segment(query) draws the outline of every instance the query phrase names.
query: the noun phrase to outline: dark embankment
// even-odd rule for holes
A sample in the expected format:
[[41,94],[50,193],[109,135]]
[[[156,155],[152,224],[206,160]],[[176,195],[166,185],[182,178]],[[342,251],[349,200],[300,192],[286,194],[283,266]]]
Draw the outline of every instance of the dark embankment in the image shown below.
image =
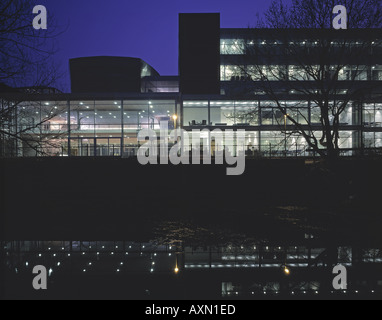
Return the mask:
[[153,229],[168,221],[192,221],[198,225],[214,227],[242,234],[257,234],[264,237],[291,237],[295,234],[304,233],[304,229],[327,235],[346,237],[350,240],[370,239],[379,242],[382,210],[380,204],[381,192],[379,184],[382,179],[382,160],[341,160],[328,171],[321,164],[307,165],[304,160],[247,160],[245,174],[238,176],[226,176],[226,166],[191,165],[187,166],[140,166],[136,160],[104,158],[41,158],[37,159],[17,159],[1,160],[1,237],[6,240],[110,240],[153,239]]

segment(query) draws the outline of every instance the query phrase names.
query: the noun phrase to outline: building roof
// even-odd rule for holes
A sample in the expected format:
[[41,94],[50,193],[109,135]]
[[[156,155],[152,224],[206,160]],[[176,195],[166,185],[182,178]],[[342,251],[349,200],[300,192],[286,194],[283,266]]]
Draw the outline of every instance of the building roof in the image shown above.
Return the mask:
[[6,93],[15,92],[17,91],[13,88],[5,84],[0,82],[0,93]]

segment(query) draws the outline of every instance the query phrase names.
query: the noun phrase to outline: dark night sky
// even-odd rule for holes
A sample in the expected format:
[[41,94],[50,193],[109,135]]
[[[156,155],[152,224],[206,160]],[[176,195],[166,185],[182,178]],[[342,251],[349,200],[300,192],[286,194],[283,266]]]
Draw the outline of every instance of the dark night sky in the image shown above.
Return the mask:
[[244,28],[255,24],[257,12],[262,13],[269,5],[272,0],[108,0],[39,0],[39,4],[46,5],[49,14],[53,14],[58,25],[68,30],[57,38],[58,52],[55,58],[66,75],[62,82],[65,90],[69,90],[69,80],[68,59],[78,57],[104,55],[138,57],[149,63],[162,75],[178,75],[178,13],[221,12],[221,28]]

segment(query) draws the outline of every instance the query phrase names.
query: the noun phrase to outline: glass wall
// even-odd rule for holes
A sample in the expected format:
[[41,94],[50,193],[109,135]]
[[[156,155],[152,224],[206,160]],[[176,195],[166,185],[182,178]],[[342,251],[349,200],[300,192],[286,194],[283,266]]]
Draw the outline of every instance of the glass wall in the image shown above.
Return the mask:
[[258,101],[211,101],[211,124],[217,126],[257,126],[259,123],[259,116]]
[[235,117],[235,105],[234,101],[211,101],[210,105],[211,111],[211,121],[212,125],[217,126],[231,126],[235,125],[236,122]]
[[259,111],[258,102],[256,101],[236,101],[235,104],[235,110],[234,117],[235,125],[240,126],[255,126],[259,125]]
[[119,156],[125,153],[135,155],[138,147],[137,135],[139,130],[149,128],[159,131],[160,127],[160,122],[167,122],[170,130],[174,127],[173,116],[176,112],[176,104],[175,100],[97,100],[95,101],[70,101],[71,136],[70,142],[71,148],[71,155],[76,156]]
[[183,104],[183,118],[184,116],[183,122],[184,126],[203,126],[210,125],[209,120],[208,105],[208,101],[184,101]]
[[[228,100],[224,101],[214,100],[209,101],[185,101],[183,105],[184,117],[183,125],[186,127],[191,126],[204,126],[208,125],[215,126],[241,126],[246,127],[250,126],[267,125],[277,126],[294,125],[285,115],[286,113],[300,124],[305,125],[309,124],[309,103],[305,101],[287,101],[279,102],[282,109],[281,111],[277,102],[264,100],[265,101],[236,101]],[[320,109],[313,105],[312,114],[313,123],[320,124]],[[341,122],[351,124],[352,118],[352,108],[350,108],[342,115]]]
[[221,65],[221,73],[220,77],[221,81],[240,81],[249,80],[250,78],[250,74],[246,67],[243,65]]
[[368,103],[363,105],[363,117],[364,121],[363,125],[366,127],[382,127],[382,103]]
[[257,126],[259,123],[259,110],[257,101],[228,101],[184,101],[183,106],[184,120],[183,125],[187,127],[190,126],[206,126],[208,125],[221,127],[230,126]]
[[245,41],[242,39],[221,39],[220,44],[220,51],[222,55],[243,55],[245,52]]
[[261,132],[261,151],[264,156],[269,156],[273,157],[282,156],[299,156],[308,155],[307,151],[308,147],[306,141],[302,135],[295,134],[291,132],[269,131]]
[[319,106],[315,103],[313,102],[312,101],[310,105],[311,119],[311,125],[317,125],[315,126],[321,125],[321,110]]
[[340,131],[339,138],[339,147],[342,149],[351,149],[353,146],[353,132],[351,131]]
[[374,65],[376,66],[372,66],[372,80],[377,81],[382,81],[382,65]]
[[[310,149],[305,139],[302,135],[292,132],[266,131],[261,133],[261,151],[263,155],[275,157],[280,156],[308,156],[312,154],[309,150]],[[352,155],[352,151],[347,149],[352,149],[354,144],[353,142],[356,132],[348,131],[340,131],[339,146],[340,149],[345,149],[341,154],[347,156]],[[322,132],[317,131],[313,133],[318,141],[322,136]]]
[[366,66],[345,66],[344,68],[340,70],[338,77],[338,80],[343,81],[352,81],[354,80],[359,81],[364,81],[368,80],[368,67]]
[[120,138],[122,130],[122,110],[121,101],[95,101],[94,117],[95,121],[95,133],[97,137],[108,137],[113,138],[116,136]]
[[121,155],[121,136],[122,132],[121,101],[70,101],[70,116],[71,138],[70,143],[72,156],[116,156]]
[[246,134],[245,143],[246,149],[245,147],[246,156],[249,156],[256,157],[260,156],[260,148],[261,150],[260,141],[260,135],[258,131],[247,131]]
[[288,79],[291,81],[309,81],[314,80],[314,79],[310,73],[313,73],[310,71],[313,71],[313,67],[312,66],[312,70],[307,70],[307,69],[300,66],[295,66],[291,65],[290,67],[289,65]]
[[[304,125],[308,124],[309,120],[309,113],[308,102],[298,101],[291,101],[281,102],[279,107],[276,102],[270,101],[260,101],[261,109],[261,113],[262,125],[270,125],[283,127],[294,124],[285,116],[287,115],[292,118],[300,124]],[[282,110],[279,110],[281,106]]]
[[122,123],[122,101],[95,101],[95,140],[96,156],[121,156]]
[[[234,100],[187,100],[183,102],[183,113],[178,109],[176,100],[150,100],[126,100],[50,101],[24,102],[17,108],[17,119],[9,119],[9,130],[17,128],[25,136],[29,136],[32,146],[22,145],[15,147],[20,149],[20,154],[27,156],[37,156],[32,145],[40,145],[46,155],[79,156],[108,156],[135,155],[138,148],[137,134],[139,130],[149,128],[159,132],[161,122],[167,124],[170,131],[175,127],[173,115],[177,116],[176,127],[181,124],[189,130],[193,127],[211,127],[223,130],[233,127],[246,130],[245,150],[248,155],[255,155],[259,152],[273,156],[285,154],[290,155],[300,154],[307,149],[306,143],[302,136],[292,134],[293,124],[284,114],[285,113],[303,125],[307,125],[310,120],[318,140],[321,136],[320,127],[320,110],[316,104],[295,100],[281,102],[282,111],[274,101]],[[381,147],[382,133],[378,132],[382,126],[382,103],[364,103],[363,108],[363,125],[365,129],[364,138],[364,147]],[[358,113],[356,104],[351,103],[340,117],[341,132],[339,144],[341,149],[349,149],[359,146],[361,134],[357,131],[352,131],[346,128],[355,124],[355,118]],[[236,154],[235,138],[231,141],[227,141],[225,146],[232,154]],[[260,125],[265,127],[265,131],[260,131]]]
[[177,113],[175,100],[123,100],[123,119],[124,123],[123,138],[123,153],[128,156],[136,155],[138,145],[137,134],[140,129],[152,129],[156,131],[159,136],[160,125],[162,123],[168,126],[169,130],[173,130],[175,126],[174,119],[174,115],[176,115],[178,119],[180,115]]
[[350,106],[347,106],[344,111],[340,116],[340,125],[343,126],[352,125],[354,124],[353,119],[353,108],[350,103]]
[[214,156],[218,151],[230,154],[232,156],[236,156],[239,149],[244,151],[247,156],[255,157],[260,155],[260,143],[259,139],[260,135],[258,131],[246,131],[244,144],[239,146],[237,144],[237,135],[234,130],[230,135],[224,135],[221,137],[223,140],[223,146],[218,142],[217,137],[212,129],[210,136],[208,131],[194,132],[189,131],[189,148],[185,149],[190,151],[196,149],[193,145],[194,140],[199,141],[200,152],[207,152],[208,139],[211,139],[211,155]]
[[94,136],[95,130],[95,120],[94,101],[70,101],[70,124],[71,132],[73,136],[87,135]]
[[[309,113],[308,102],[302,101],[287,101],[281,105],[286,107],[287,114],[300,124],[305,125],[309,124]],[[287,125],[292,125],[292,123],[288,118],[287,121]]]
[[261,110],[261,124],[264,125],[283,125],[285,120],[284,117],[283,113],[278,109],[276,103],[272,101],[262,101],[260,102]]
[[249,66],[241,65],[221,65],[221,81],[259,81],[264,77],[269,81],[278,81],[286,78],[285,67],[281,66],[259,66],[247,65]]
[[67,120],[67,101],[27,101],[19,104],[14,118],[10,117],[8,122],[14,126],[8,129],[14,133],[22,136],[23,142],[17,140],[17,151],[19,155],[26,156],[34,156],[38,155],[53,156],[65,154],[68,150],[64,150],[64,145],[63,141],[67,140],[68,131]]
[[[221,81],[229,81],[248,80],[259,81],[264,78],[270,81],[279,81],[283,79],[293,81],[313,81],[314,79],[312,73],[316,74],[319,66],[312,66],[310,71],[297,65],[284,66],[280,65],[264,66],[221,64]],[[364,65],[359,66],[346,66],[341,69],[338,74],[338,81],[365,81],[369,80],[382,81],[382,66],[378,65],[371,67],[371,71],[369,71],[370,68]],[[337,67],[330,67],[329,73],[334,77]]]
[[123,120],[124,124],[123,141],[123,154],[128,154],[126,155],[132,156],[136,154],[136,147],[138,146],[137,133],[140,130],[145,126],[147,128],[149,123],[148,119],[150,106],[149,101],[141,100],[123,100]]
[[94,101],[70,101],[70,127],[71,131],[70,133],[71,137],[70,142],[70,156],[95,156],[95,151],[94,147],[95,143],[94,139],[95,135],[95,120]]
[[368,132],[364,133],[364,147],[367,148],[382,148],[382,132]]
[[284,66],[272,65],[268,66],[263,66],[260,70],[259,67],[251,66],[248,67],[248,71],[251,76],[252,79],[256,81],[261,80],[263,76],[264,77],[269,81],[279,81],[285,79],[286,79],[286,67]]
[[48,102],[36,101],[30,101],[28,102],[22,102],[17,109],[17,117],[18,129],[21,131],[40,133],[44,133],[48,134],[54,132],[58,133],[67,131],[67,101],[52,101]]

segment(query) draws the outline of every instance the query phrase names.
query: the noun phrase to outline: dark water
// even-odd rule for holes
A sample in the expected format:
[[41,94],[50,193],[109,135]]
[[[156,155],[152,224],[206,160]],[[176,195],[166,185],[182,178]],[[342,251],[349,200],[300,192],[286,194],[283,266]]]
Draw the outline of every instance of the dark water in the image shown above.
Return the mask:
[[[128,241],[56,241],[34,242],[12,242],[2,243],[2,264],[3,268],[2,287],[3,298],[10,299],[146,299],[170,299],[174,300],[191,299],[375,299],[382,298],[382,249],[341,246],[326,247],[316,239],[308,239],[297,244],[279,244],[268,242],[236,238],[235,242],[218,245],[196,244],[190,245],[186,242],[173,240],[160,242],[154,241],[143,243]],[[48,288],[45,292],[33,290],[32,285],[33,276],[32,271],[35,265],[44,265],[49,273]],[[334,290],[332,283],[334,277],[332,273],[333,267],[338,264],[345,266],[348,272],[348,286],[346,290]],[[285,268],[291,272],[286,275]]]
[[[81,159],[73,160],[31,159],[33,160],[2,161],[0,170],[2,183],[0,220],[1,250],[0,293],[3,298],[60,299],[307,299],[380,299],[382,291],[382,218],[380,207],[380,190],[377,183],[382,180],[382,166],[380,161],[342,162],[334,173],[319,166],[307,166],[304,161],[255,161],[248,163],[245,175],[238,177],[225,177],[225,167],[143,167],[123,159]],[[47,291],[35,291],[32,287],[32,268],[37,265],[44,265],[50,273]],[[338,264],[344,265],[348,272],[348,290],[333,290],[333,267]],[[79,239],[83,241],[48,241],[48,239]]]

